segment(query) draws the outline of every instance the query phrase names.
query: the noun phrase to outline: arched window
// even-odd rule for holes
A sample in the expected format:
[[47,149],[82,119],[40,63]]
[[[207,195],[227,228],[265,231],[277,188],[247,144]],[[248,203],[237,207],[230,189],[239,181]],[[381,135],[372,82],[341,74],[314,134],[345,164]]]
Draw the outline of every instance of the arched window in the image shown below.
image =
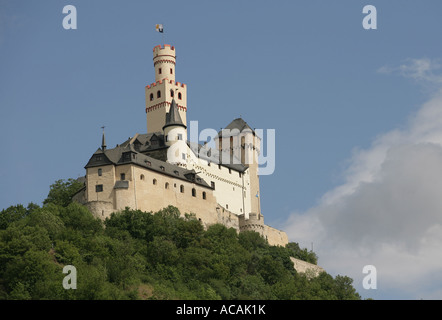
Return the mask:
[[195,197],[196,197],[196,189],[194,188],[192,188],[192,196]]
[[153,101],[154,99],[154,95],[152,92],[150,95],[150,101]]
[[167,181],[165,184],[165,189],[169,189],[169,184]]
[[181,92],[178,92],[178,99],[181,100],[182,99],[182,95]]
[[144,178],[145,178],[143,174],[140,175],[140,180],[144,180]]
[[182,185],[180,185],[180,192],[183,193],[184,193],[184,186]]
[[153,179],[153,185],[157,185],[157,180],[155,179]]
[[202,197],[205,201],[206,199],[206,192],[202,192]]
[[173,97],[174,97],[174,92],[171,88],[170,92],[170,96]]
[[159,89],[157,92],[157,98],[160,98],[161,96],[161,92]]
[[162,74],[162,69],[160,67],[158,70],[159,74]]

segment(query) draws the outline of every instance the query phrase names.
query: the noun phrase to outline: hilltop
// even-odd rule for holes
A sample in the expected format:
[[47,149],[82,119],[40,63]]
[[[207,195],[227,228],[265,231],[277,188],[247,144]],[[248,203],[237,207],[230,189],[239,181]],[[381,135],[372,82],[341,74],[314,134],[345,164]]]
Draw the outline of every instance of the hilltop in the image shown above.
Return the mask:
[[[0,299],[166,299],[285,299],[361,299],[352,285],[352,279],[345,276],[332,276],[324,272],[313,278],[295,271],[291,257],[316,264],[317,258],[313,252],[302,249],[295,243],[290,243],[285,247],[269,245],[264,238],[254,231],[239,232],[218,223],[205,229],[191,213],[181,214],[176,207],[170,206],[155,213],[128,209],[114,213],[104,221],[95,218],[87,208],[69,200],[78,187],[74,180],[60,181],[51,186],[51,191],[41,207],[34,204],[12,206],[0,212]],[[62,287],[64,275],[62,270],[65,265],[73,265],[77,270],[77,290],[67,290]]]

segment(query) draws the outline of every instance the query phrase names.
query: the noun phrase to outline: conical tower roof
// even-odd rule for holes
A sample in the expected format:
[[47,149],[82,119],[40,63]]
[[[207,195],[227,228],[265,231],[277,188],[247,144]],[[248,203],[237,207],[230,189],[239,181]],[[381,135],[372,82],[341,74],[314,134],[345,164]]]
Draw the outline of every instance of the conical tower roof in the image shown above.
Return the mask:
[[181,126],[185,128],[187,128],[185,124],[183,122],[179,113],[178,108],[176,104],[174,99],[173,99],[168,113],[166,113],[166,119],[165,124],[163,127],[163,129],[169,126]]

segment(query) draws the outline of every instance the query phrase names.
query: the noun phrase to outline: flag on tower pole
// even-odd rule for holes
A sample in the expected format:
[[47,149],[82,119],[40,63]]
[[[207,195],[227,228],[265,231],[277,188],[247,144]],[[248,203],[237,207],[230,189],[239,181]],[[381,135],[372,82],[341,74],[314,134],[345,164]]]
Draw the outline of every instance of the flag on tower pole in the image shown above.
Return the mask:
[[156,24],[156,31],[162,33],[163,33],[163,25],[161,24]]

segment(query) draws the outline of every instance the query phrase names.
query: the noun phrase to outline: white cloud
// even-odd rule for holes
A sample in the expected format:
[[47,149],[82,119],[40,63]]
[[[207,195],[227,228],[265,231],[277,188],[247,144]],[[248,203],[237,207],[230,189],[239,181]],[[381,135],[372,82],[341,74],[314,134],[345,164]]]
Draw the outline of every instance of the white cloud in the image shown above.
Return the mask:
[[[442,298],[442,255],[440,251],[442,247],[442,90],[440,90],[412,117],[404,130],[394,130],[378,136],[367,150],[355,150],[344,173],[344,183],[326,193],[316,206],[302,213],[293,213],[288,220],[285,228],[291,241],[299,242],[302,246],[310,248],[310,243],[314,241],[314,248],[319,257],[319,264],[332,274],[346,274],[354,279],[356,288],[364,297],[413,299],[426,298]],[[435,72],[440,66],[426,59],[410,60],[408,64],[395,69],[400,71],[405,76],[424,81],[438,82],[442,77]],[[376,266],[378,274],[378,289],[369,291],[362,289],[363,266],[370,264]]]
[[407,59],[405,63],[397,67],[384,66],[378,69],[378,73],[396,74],[419,81],[425,81],[435,83],[442,83],[442,76],[436,73],[442,68],[442,65],[436,60],[432,60],[428,58],[422,58],[420,59]]

